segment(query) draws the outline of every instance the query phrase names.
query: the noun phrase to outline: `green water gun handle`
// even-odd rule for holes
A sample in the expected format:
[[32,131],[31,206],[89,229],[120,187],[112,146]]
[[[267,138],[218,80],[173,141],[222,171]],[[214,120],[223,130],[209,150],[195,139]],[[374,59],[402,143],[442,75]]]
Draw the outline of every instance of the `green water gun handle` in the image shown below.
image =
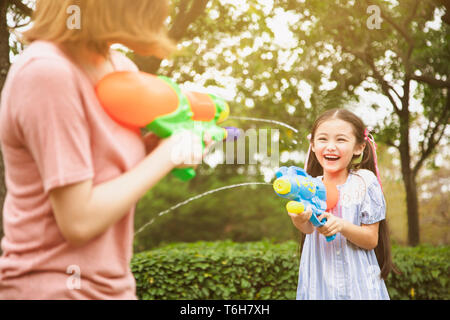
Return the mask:
[[183,181],[187,181],[195,177],[196,175],[196,173],[194,169],[192,168],[176,168],[172,170],[172,174],[179,179]]
[[[203,95],[209,103],[208,107],[209,113],[212,117],[207,121],[200,121],[194,120],[199,113],[193,112],[193,106],[187,96],[173,80],[167,77],[159,76],[159,78],[172,88],[177,95],[179,103],[177,108],[174,112],[160,116],[146,126],[148,130],[152,131],[161,138],[166,138],[182,130],[189,130],[202,137],[202,146],[204,150],[205,145],[203,141],[204,133],[208,131],[213,141],[221,141],[228,137],[228,130],[217,125],[221,121],[225,120],[229,113],[229,108],[225,100],[210,94],[209,95],[203,94]],[[196,176],[195,169],[188,167],[186,168],[176,168],[172,170],[172,174],[183,181],[187,181]],[[237,136],[233,132],[232,136]]]

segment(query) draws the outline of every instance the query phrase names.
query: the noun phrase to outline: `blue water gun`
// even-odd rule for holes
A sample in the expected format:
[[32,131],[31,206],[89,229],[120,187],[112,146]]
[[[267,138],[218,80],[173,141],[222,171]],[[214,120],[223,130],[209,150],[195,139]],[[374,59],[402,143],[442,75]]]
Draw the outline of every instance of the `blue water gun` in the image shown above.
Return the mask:
[[[311,177],[304,169],[294,166],[289,167],[281,167],[276,173],[276,179],[273,184],[273,188],[278,196],[292,200],[286,206],[288,212],[300,214],[309,206],[312,208],[312,215],[310,220],[314,227],[321,227],[326,223],[327,219],[325,218],[319,221],[318,216],[324,213],[330,207],[334,197],[330,197],[327,205],[327,191],[325,186],[321,179]],[[325,238],[329,242],[335,239],[336,235],[333,235]],[[334,207],[335,203],[331,206]]]

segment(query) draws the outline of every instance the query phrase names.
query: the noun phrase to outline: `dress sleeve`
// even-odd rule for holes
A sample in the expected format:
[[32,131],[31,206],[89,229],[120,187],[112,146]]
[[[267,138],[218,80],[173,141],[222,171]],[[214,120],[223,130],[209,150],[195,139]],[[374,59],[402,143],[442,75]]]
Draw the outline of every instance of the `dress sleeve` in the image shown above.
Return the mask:
[[59,187],[93,178],[94,174],[90,145],[90,133],[79,88],[70,66],[62,60],[41,58],[32,60],[22,67],[13,84],[10,99],[15,115],[14,119],[20,133],[22,143],[31,155],[36,165],[41,177],[45,192],[49,192],[53,188]]
[[382,220],[386,218],[386,206],[385,199],[380,186],[378,182],[375,177],[372,181],[367,188],[365,196],[361,206],[360,215],[360,220],[362,224],[373,224]]

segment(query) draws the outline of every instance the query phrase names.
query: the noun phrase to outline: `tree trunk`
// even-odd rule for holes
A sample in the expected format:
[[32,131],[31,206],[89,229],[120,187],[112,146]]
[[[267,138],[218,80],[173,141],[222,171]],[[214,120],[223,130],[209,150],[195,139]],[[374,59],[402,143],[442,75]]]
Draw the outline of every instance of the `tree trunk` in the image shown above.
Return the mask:
[[[9,31],[7,27],[6,15],[8,4],[6,0],[2,0],[0,3],[0,99],[1,97],[1,91],[3,87],[10,66],[9,55],[10,48],[9,47]],[[3,236],[3,220],[2,222],[3,214],[3,206],[6,194],[6,188],[4,176],[4,168],[3,157],[0,149],[0,216],[0,240]],[[1,247],[0,249],[0,255],[1,253]]]
[[400,152],[402,176],[405,188],[407,204],[408,235],[408,243],[410,246],[414,246],[418,245],[420,241],[418,205],[417,186],[414,173],[411,167],[410,147],[409,140],[409,114],[408,107],[404,105],[400,118],[400,134],[401,138],[399,150]]
[[10,66],[9,55],[10,50],[9,43],[9,31],[7,27],[6,15],[8,4],[7,0],[1,0],[0,3],[0,90],[2,89]]
[[414,246],[418,245],[420,241],[419,222],[419,217],[417,189],[417,185],[414,177],[410,172],[410,176],[404,179],[405,185],[407,205],[408,223],[408,243],[410,246]]

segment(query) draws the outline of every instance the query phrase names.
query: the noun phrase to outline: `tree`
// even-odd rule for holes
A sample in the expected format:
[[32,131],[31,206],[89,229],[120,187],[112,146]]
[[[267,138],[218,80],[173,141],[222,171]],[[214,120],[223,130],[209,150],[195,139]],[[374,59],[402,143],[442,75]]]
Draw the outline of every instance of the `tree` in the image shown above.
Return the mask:
[[[171,22],[168,35],[175,43],[180,41],[185,35],[190,25],[200,16],[204,13],[207,4],[209,0],[179,0],[174,2],[174,9],[171,15]],[[140,70],[151,73],[156,73],[160,66],[162,60],[154,57],[145,57],[137,55],[133,58]]]
[[[18,0],[0,0],[0,93],[2,89],[10,66],[10,51],[17,53],[14,49],[17,49],[17,43],[10,48],[10,28],[13,29],[18,26],[18,21],[23,21],[26,17],[31,15],[32,11],[27,5]],[[3,206],[6,194],[3,157],[0,151],[0,212],[3,212]],[[7,15],[8,13],[12,15],[15,26],[8,26],[7,19]],[[0,240],[3,236],[3,232],[2,215],[0,215]]]
[[[9,32],[7,28],[6,22],[6,18],[7,4],[6,0],[1,0],[0,5],[0,17],[2,17],[0,20],[0,88],[2,88],[5,81],[7,72],[10,66],[9,59]],[[6,190],[4,174],[4,168],[3,157],[0,152],[0,210],[3,211],[3,205],[6,195]],[[0,217],[0,237],[4,236],[3,235],[3,230],[2,217]]]
[[[10,47],[10,31],[22,26],[23,21],[30,17],[33,10],[20,0],[0,0],[0,91],[3,86],[5,80],[10,66],[10,62],[9,58],[11,49],[17,55],[17,51],[14,50],[16,45],[14,43],[13,47]],[[11,15],[14,26],[9,26],[7,22],[7,14]]]

